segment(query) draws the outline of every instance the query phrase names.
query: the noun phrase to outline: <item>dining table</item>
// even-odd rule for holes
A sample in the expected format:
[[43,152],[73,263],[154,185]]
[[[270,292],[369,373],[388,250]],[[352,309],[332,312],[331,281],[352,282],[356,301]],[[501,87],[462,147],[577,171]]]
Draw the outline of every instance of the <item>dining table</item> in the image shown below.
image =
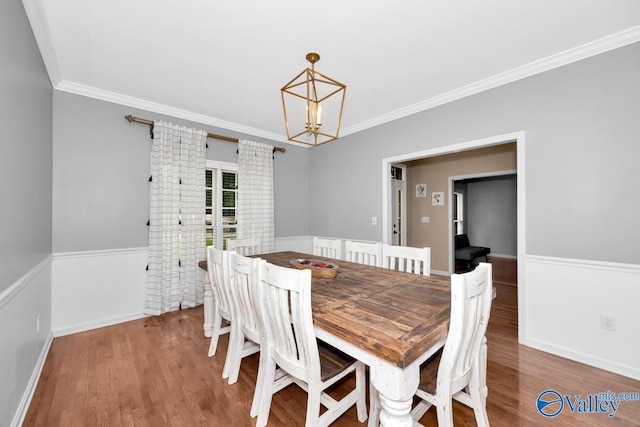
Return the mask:
[[369,366],[371,383],[379,393],[381,406],[380,425],[387,427],[414,426],[410,414],[414,394],[420,381],[420,365],[444,346],[448,332],[451,300],[450,278],[442,276],[429,276],[400,272],[388,269],[291,251],[285,251],[257,255],[268,262],[279,266],[292,267],[293,260],[319,260],[336,264],[338,273],[334,278],[313,277],[311,294],[314,326],[317,337]]

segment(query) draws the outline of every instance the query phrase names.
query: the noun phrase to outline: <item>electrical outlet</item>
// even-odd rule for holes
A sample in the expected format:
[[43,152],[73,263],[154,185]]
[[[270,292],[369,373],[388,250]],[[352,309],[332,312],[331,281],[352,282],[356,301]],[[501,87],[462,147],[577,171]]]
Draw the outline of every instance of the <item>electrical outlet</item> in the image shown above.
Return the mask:
[[40,329],[40,317],[39,314],[36,318],[36,333],[38,333],[39,335]]
[[611,315],[609,315],[601,314],[601,328],[605,330],[611,331],[615,331],[616,329],[616,321],[615,316]]

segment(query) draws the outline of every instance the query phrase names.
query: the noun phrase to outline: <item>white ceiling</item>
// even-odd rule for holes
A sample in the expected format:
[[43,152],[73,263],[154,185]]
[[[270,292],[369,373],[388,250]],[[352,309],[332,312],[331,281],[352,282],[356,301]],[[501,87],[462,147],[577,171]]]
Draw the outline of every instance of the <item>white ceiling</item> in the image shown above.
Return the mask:
[[117,0],[103,1],[71,0],[23,0],[54,88],[280,141],[286,141],[280,88],[308,65],[304,57],[311,50],[322,56],[315,69],[347,85],[347,89],[341,136],[347,135],[496,86],[640,40],[640,0],[440,0],[368,1],[322,0],[226,0]]

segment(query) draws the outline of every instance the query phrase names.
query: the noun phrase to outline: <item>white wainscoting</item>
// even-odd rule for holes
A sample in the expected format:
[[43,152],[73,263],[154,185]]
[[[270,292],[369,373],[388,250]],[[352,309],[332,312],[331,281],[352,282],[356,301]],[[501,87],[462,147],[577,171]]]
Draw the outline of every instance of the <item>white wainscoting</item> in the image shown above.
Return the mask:
[[53,338],[51,334],[51,256],[47,257],[4,291],[0,295],[0,426],[21,426],[34,392],[47,354]]
[[[524,344],[551,353],[640,380],[640,342],[637,338],[640,327],[640,266],[526,255],[521,290],[524,294],[520,300],[525,318],[525,333],[519,339]],[[52,330],[55,337],[143,317],[146,280],[147,247],[123,250],[54,254],[52,264]],[[276,251],[288,250],[311,253],[313,235],[276,238]],[[600,329],[600,314],[616,316],[616,332]]]
[[286,237],[276,238],[275,243],[275,252],[288,251],[292,251],[311,254],[313,249],[313,236],[294,236],[292,237]]
[[[115,324],[144,317],[146,281],[146,267],[148,260],[148,247],[140,248],[59,253],[53,255],[52,270],[52,330],[54,336],[61,336]],[[312,247],[312,236],[278,237],[275,242],[277,252],[287,250],[311,253]]]
[[54,254],[52,266],[52,330],[54,336],[61,336],[123,322],[144,317],[146,278],[146,267],[148,260],[148,248],[63,253]]
[[[524,299],[526,306],[526,338],[520,341],[529,346],[573,360],[640,380],[640,265],[610,263],[536,256],[527,256],[525,268],[526,285]],[[601,328],[601,314],[616,316],[616,332],[611,332]]]

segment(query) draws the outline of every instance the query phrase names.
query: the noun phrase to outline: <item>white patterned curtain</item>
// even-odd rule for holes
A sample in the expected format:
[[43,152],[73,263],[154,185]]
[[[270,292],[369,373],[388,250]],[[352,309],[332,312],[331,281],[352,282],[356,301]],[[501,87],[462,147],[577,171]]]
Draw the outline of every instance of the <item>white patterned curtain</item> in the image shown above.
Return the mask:
[[238,169],[238,197],[237,210],[238,238],[260,237],[261,241],[261,251],[266,253],[275,251],[274,199],[273,180],[273,145],[244,140],[239,140]]
[[150,162],[151,177],[150,182],[149,253],[145,313],[156,315],[186,307],[193,307],[203,302],[203,274],[197,262],[206,258],[205,249],[205,153],[207,132],[178,126],[163,122],[155,122],[153,129],[153,141]]

